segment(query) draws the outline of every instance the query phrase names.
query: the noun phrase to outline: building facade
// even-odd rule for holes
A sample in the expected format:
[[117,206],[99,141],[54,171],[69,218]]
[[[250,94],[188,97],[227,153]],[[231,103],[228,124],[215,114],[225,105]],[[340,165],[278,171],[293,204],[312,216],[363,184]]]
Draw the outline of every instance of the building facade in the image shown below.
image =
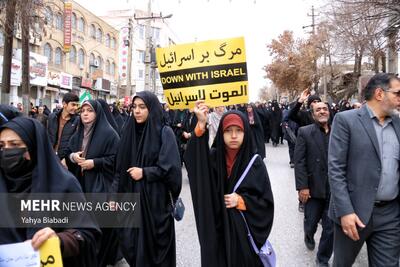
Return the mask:
[[[167,19],[143,19],[152,15],[158,18],[161,11],[157,10],[144,10],[136,8],[132,0],[115,0],[114,10],[110,10],[100,17],[118,29],[120,33],[119,46],[119,76],[122,91],[120,95],[130,96],[136,92],[147,90],[154,92],[161,100],[163,96],[162,86],[158,70],[156,65],[154,49],[158,46],[165,47],[175,43],[176,37],[167,24]],[[131,89],[127,88],[127,84],[128,74],[131,78]],[[146,86],[146,65],[150,68],[148,79]],[[131,71],[129,74],[129,60],[131,63]],[[152,51],[147,58],[146,51]],[[131,60],[129,57],[131,48]]]
[[[63,95],[68,92],[73,92],[79,95],[88,90],[94,98],[103,98],[110,102],[117,98],[119,81],[118,72],[118,63],[119,31],[74,1],[52,0],[44,0],[40,11],[43,16],[43,22],[35,26],[31,34],[31,53],[30,57],[31,71],[31,84],[30,101],[36,105],[45,104],[52,107],[61,102]],[[21,86],[12,86],[9,95],[2,96],[2,103],[12,102],[15,104],[21,101]],[[14,44],[14,56],[17,63],[20,58],[21,37],[19,28],[15,31]],[[0,37],[0,53],[2,53],[4,35]],[[41,79],[37,79],[39,75]]]

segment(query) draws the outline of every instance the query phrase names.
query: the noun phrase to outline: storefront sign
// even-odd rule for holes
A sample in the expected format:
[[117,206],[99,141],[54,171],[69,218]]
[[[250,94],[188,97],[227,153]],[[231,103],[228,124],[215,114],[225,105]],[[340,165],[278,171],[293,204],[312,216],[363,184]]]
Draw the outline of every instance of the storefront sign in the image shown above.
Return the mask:
[[71,47],[72,33],[72,22],[71,24],[72,16],[72,3],[70,2],[66,2],[64,5],[64,52],[69,52]]
[[69,74],[65,73],[61,73],[60,78],[60,87],[63,88],[69,89],[72,90],[72,80],[73,76]]

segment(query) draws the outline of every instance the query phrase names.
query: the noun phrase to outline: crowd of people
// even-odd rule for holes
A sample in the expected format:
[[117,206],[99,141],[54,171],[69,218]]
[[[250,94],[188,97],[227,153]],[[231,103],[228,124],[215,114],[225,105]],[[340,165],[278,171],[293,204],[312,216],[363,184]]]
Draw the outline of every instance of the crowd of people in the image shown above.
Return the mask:
[[[333,266],[351,266],[363,244],[367,243],[370,266],[397,266],[400,254],[400,207],[398,202],[400,121],[397,110],[400,106],[400,82],[397,77],[386,74],[378,74],[369,81],[364,91],[364,104],[341,101],[337,106],[326,103],[305,89],[296,101],[287,105],[272,101],[210,108],[202,101],[198,101],[192,110],[170,110],[167,104],[161,104],[154,94],[146,91],[135,94],[129,109],[121,109],[115,103],[109,105],[103,100],[88,100],[79,105],[79,97],[69,92],[63,96],[62,107],[51,112],[46,106],[33,107],[28,116],[22,116],[22,106],[0,106],[0,193],[64,193],[71,192],[82,193],[140,193],[140,226],[135,228],[99,228],[95,218],[89,216],[80,218],[93,227],[67,229],[39,228],[0,228],[0,245],[31,240],[33,248],[38,248],[50,237],[57,235],[60,240],[64,266],[101,266],[114,265],[123,258],[132,266],[176,266],[175,226],[172,212],[182,186],[182,164],[187,169],[201,251],[202,266],[264,266],[257,252],[266,242],[271,231],[274,217],[274,201],[267,168],[265,144],[271,142],[274,148],[287,140],[289,151],[289,164],[294,170],[300,210],[304,212],[304,244],[310,251],[315,249],[314,237],[320,221],[323,228],[319,244],[316,261],[317,266],[327,266],[334,252]],[[11,213],[4,201],[0,201],[2,212]],[[12,216],[4,216],[9,221],[12,226]]]

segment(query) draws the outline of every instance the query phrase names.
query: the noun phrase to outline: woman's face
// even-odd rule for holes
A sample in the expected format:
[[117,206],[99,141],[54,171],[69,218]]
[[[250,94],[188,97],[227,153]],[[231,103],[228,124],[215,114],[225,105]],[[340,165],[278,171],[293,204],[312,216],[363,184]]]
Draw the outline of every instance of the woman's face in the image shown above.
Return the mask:
[[252,112],[253,110],[252,106],[250,105],[248,105],[247,108],[247,112]]
[[81,120],[83,124],[88,124],[94,122],[96,118],[96,114],[92,107],[89,105],[83,105],[81,109]]
[[223,136],[224,138],[224,142],[227,147],[231,149],[239,149],[241,146],[243,142],[244,136],[244,132],[240,127],[233,125],[228,127],[224,130]]
[[[27,146],[22,140],[18,134],[14,131],[7,128],[0,132],[0,148],[1,150],[5,149],[22,148],[26,148]],[[28,150],[24,155],[25,159],[29,160],[31,159]]]
[[134,100],[132,108],[133,108],[133,111],[134,117],[137,123],[143,123],[147,120],[149,113],[149,111],[146,105],[142,99],[138,97],[137,96]]

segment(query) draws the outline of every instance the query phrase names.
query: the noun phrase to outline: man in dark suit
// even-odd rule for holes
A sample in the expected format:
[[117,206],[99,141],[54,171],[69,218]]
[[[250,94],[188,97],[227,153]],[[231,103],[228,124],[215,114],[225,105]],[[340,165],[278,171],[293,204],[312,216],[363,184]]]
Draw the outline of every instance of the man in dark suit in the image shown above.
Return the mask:
[[365,241],[367,243],[369,266],[399,266],[400,246],[400,206],[398,198],[399,190],[399,155],[400,121],[397,110],[400,105],[400,82],[398,78],[390,74],[380,73],[372,77],[364,89],[365,105],[359,109],[338,113],[335,117],[332,128],[329,147],[328,166],[329,179],[331,191],[331,200],[329,210],[329,216],[334,222],[334,266],[346,267],[352,265]]
[[333,245],[333,226],[332,221],[328,218],[329,196],[330,196],[328,178],[327,157],[330,131],[329,120],[330,113],[328,105],[323,102],[315,103],[311,111],[314,119],[314,123],[310,125],[299,128],[294,154],[295,168],[296,188],[299,193],[299,198],[302,203],[305,203],[304,216],[304,228],[305,242],[306,246],[309,250],[313,250],[315,246],[314,236],[319,222],[322,218],[322,225],[323,229],[319,244],[316,262],[318,266],[327,266],[332,253]]

